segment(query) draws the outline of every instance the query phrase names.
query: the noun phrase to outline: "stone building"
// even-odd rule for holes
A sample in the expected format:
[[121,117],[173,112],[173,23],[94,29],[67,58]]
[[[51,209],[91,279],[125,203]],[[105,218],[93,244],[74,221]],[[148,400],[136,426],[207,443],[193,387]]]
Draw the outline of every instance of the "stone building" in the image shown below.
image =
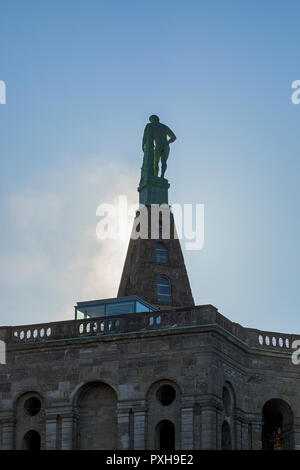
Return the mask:
[[[6,363],[0,365],[0,449],[275,449],[300,449],[300,367],[291,362],[292,344],[299,336],[246,328],[223,317],[213,305],[195,306],[179,242],[176,238],[172,213],[170,209],[170,237],[163,238],[163,222],[158,218],[158,239],[130,239],[128,250],[117,298],[77,303],[75,320],[38,324],[0,327],[0,338],[6,345]],[[168,204],[166,186],[157,176],[148,182],[159,201]],[[147,214],[151,223],[151,203],[147,202]],[[136,225],[141,214],[137,212]]]

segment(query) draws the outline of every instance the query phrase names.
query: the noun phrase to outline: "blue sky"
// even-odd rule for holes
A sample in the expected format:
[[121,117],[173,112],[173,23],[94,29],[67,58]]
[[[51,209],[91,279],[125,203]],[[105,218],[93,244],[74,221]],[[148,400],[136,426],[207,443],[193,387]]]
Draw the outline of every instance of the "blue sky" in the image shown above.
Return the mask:
[[171,184],[170,202],[205,204],[205,244],[201,251],[184,253],[194,298],[197,304],[212,303],[228,318],[243,325],[265,330],[300,333],[299,244],[299,139],[300,107],[291,103],[291,82],[300,78],[299,57],[299,3],[274,1],[180,1],[174,0],[80,1],[0,1],[0,77],[7,85],[7,105],[0,105],[0,195],[1,229],[0,324],[22,324],[73,318],[73,306],[76,301],[116,295],[127,244],[100,243],[95,237],[97,204],[110,201],[120,194],[126,194],[135,203],[141,163],[141,136],[149,115],[155,113],[173,129],[178,138],[172,147],[167,175]]

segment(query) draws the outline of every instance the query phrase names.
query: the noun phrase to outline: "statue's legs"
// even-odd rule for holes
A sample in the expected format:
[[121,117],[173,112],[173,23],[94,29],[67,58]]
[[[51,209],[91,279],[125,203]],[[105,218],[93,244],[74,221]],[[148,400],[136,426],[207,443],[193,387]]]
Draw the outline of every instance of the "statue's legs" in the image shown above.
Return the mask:
[[161,158],[164,151],[164,148],[159,147],[155,147],[154,152],[154,175],[157,176],[158,176],[159,170],[159,162]]
[[154,151],[154,175],[158,177],[159,169],[159,162],[161,159],[161,177],[164,177],[165,172],[167,167],[166,163],[169,155],[169,151],[170,151],[169,145],[164,145],[166,146],[162,148],[156,147]]
[[161,155],[161,162],[162,166],[161,177],[164,178],[164,175],[167,168],[167,161],[169,154],[169,146],[166,146],[163,151]]
[[164,175],[167,168],[167,162],[166,164],[167,158],[162,157],[161,159],[162,161],[162,166],[161,177],[164,178]]
[[154,155],[154,176],[158,176],[159,169],[159,165],[160,155],[155,148]]

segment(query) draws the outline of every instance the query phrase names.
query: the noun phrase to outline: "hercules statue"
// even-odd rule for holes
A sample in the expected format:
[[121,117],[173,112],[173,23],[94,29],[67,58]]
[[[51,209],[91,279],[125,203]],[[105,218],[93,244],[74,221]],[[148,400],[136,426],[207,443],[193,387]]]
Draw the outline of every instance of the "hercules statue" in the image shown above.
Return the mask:
[[144,158],[142,172],[143,176],[158,176],[159,170],[159,163],[161,160],[161,178],[163,178],[167,167],[167,161],[170,149],[169,144],[176,140],[176,136],[169,127],[159,122],[159,117],[155,115],[151,115],[149,119],[150,123],[147,124],[144,131],[142,147],[144,154]]

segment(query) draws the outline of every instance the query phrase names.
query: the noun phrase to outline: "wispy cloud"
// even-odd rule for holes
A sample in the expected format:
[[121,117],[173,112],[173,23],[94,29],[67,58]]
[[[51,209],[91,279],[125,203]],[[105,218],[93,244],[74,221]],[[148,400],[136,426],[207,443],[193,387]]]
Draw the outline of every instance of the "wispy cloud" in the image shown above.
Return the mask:
[[18,324],[60,320],[73,318],[73,306],[76,301],[116,296],[128,242],[124,240],[98,240],[96,236],[96,226],[99,220],[96,216],[96,208],[101,202],[113,203],[121,193],[127,195],[130,203],[137,202],[136,188],[139,175],[120,162],[103,164],[102,158],[89,158],[75,163],[68,167],[49,171],[45,174],[37,176],[26,186],[8,194],[4,202],[2,241],[0,248],[1,266],[0,276],[1,324]]

